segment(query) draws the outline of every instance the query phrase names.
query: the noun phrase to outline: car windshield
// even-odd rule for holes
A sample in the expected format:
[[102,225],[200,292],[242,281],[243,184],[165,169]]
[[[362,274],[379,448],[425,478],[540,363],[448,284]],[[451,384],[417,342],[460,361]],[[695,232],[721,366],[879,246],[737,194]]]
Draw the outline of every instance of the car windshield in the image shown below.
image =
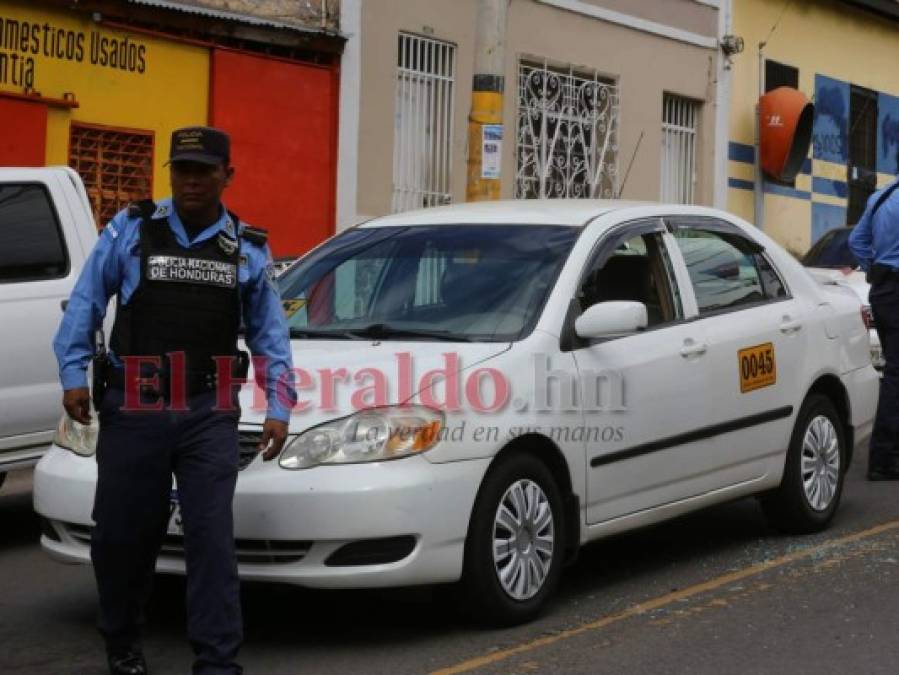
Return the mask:
[[803,265],[810,267],[829,268],[858,267],[858,263],[848,244],[849,236],[851,232],[851,228],[841,228],[832,230],[826,233],[811,247],[802,260]]
[[292,338],[304,338],[404,340],[509,341],[518,339],[531,329],[580,229],[565,226],[469,225],[354,228],[329,240],[277,279]]

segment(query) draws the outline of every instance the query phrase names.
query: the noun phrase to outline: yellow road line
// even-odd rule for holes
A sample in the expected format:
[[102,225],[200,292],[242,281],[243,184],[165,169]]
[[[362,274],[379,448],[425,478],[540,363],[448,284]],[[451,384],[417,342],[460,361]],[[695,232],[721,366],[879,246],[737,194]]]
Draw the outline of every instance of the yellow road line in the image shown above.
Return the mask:
[[617,613],[603,617],[564,631],[532,640],[510,648],[467,660],[434,672],[430,675],[453,675],[467,672],[503,661],[517,655],[533,651],[588,632],[593,631],[691,597],[696,596],[797,561],[814,556],[828,550],[885,533],[899,528],[899,520],[893,520],[860,532],[841,537],[713,578],[709,580],[644,602]]

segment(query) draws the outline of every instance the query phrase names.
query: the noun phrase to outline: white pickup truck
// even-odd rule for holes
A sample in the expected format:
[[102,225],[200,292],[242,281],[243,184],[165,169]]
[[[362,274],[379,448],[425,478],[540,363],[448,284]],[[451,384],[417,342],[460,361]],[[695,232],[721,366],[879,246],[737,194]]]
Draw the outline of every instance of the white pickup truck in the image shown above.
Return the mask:
[[46,168],[0,168],[0,350],[0,485],[7,471],[34,465],[50,444],[61,413],[61,392],[51,343],[62,316],[61,304],[68,299],[83,265],[98,236],[86,192],[78,173],[67,167]]

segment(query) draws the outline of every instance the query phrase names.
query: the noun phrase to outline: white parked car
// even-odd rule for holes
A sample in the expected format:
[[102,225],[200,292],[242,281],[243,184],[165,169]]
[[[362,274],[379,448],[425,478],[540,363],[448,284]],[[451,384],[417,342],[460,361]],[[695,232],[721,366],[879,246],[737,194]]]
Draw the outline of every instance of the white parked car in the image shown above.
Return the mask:
[[802,259],[802,263],[815,278],[826,284],[844,285],[852,290],[859,298],[864,308],[864,317],[869,330],[872,363],[876,369],[881,370],[885,364],[879,337],[875,328],[869,302],[870,285],[867,281],[865,273],[859,268],[858,263],[848,244],[851,227],[843,227],[830,230],[820,237]]
[[[757,494],[771,523],[794,532],[824,529],[834,516],[853,449],[869,438],[878,391],[858,299],[849,289],[818,284],[772,240],[737,217],[708,208],[580,200],[467,204],[383,217],[343,232],[303,257],[278,279],[292,333],[300,403],[291,422],[292,437],[276,462],[254,456],[265,410],[254,409],[251,389],[242,391],[242,466],[233,500],[240,576],[329,589],[461,582],[470,604],[483,617],[508,623],[530,619],[541,609],[557,584],[563,564],[586,542],[740,497]],[[62,561],[88,563],[96,469],[90,446],[64,420],[55,446],[36,469],[35,507],[44,519],[43,549]],[[160,572],[184,573],[184,558],[175,490],[171,524],[157,567]]]
[[33,466],[51,443],[61,408],[61,391],[51,343],[62,316],[61,303],[68,298],[84,262],[98,237],[86,193],[79,176],[69,167],[48,168],[0,168],[0,343],[3,353],[0,363],[0,485],[7,471]]

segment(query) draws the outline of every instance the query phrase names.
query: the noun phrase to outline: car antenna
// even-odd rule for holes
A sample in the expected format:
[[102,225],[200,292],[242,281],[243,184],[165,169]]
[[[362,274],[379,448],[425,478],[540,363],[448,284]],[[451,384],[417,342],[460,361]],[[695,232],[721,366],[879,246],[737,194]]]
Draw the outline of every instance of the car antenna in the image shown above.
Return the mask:
[[641,130],[641,133],[636,144],[635,148],[627,169],[623,180],[618,190],[615,195],[615,199],[619,199],[622,193],[627,180],[634,161],[645,133],[645,130]]

